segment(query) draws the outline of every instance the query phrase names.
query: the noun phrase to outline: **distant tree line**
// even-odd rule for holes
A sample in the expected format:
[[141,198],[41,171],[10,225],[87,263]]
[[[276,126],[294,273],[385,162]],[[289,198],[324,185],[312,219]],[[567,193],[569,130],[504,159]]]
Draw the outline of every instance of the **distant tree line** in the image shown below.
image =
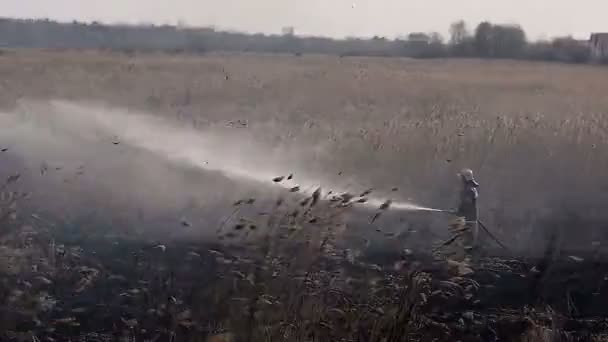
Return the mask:
[[570,37],[561,37],[548,41],[528,42],[525,31],[519,25],[499,25],[488,22],[481,22],[471,34],[464,21],[459,21],[452,24],[450,28],[449,55],[455,57],[503,58],[568,62],[569,63],[586,63],[590,61],[591,56],[587,41],[580,41]]
[[550,41],[529,42],[523,29],[516,25],[505,25],[482,22],[472,32],[463,20],[450,25],[450,36],[447,43],[439,33],[412,33],[405,37],[393,40],[378,36],[368,39],[334,39],[318,37],[300,37],[293,34],[293,28],[281,35],[248,34],[235,32],[222,32],[209,28],[189,28],[181,26],[159,25],[106,25],[95,22],[91,23],[61,23],[49,20],[28,20],[0,18],[0,48],[38,48],[77,49],[81,48],[118,50],[128,52],[152,50],[204,53],[210,51],[225,51],[305,54],[315,53],[345,56],[372,56],[430,58],[466,57],[540,60],[585,63],[590,60],[590,51],[585,43],[569,37],[557,38]]

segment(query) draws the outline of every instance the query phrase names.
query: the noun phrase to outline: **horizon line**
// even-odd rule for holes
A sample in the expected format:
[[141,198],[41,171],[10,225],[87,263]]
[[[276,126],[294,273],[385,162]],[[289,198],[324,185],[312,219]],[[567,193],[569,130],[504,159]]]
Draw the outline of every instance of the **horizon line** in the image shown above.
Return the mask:
[[[177,29],[192,30],[211,30],[216,33],[220,33],[250,35],[277,36],[275,37],[287,36],[283,33],[279,32],[259,32],[235,29],[213,25],[206,26],[202,25],[190,25],[186,23],[180,24],[181,19],[175,23],[142,21],[137,23],[132,22],[116,21],[115,22],[99,20],[78,20],[80,19],[65,20],[47,17],[26,17],[0,16],[0,20],[30,21],[46,21],[61,24],[82,24],[107,26],[112,27],[169,27]],[[410,34],[422,33],[426,34],[439,33],[447,45],[449,38],[444,36],[441,32],[435,31],[414,31],[392,36],[376,34],[367,36],[362,35],[338,37],[326,35],[313,35],[297,34],[297,28],[290,26],[284,26],[280,29],[291,27],[296,31],[291,36],[298,38],[312,38],[333,40],[337,41],[352,40],[370,40],[376,38],[384,39],[390,41],[407,41],[407,36]],[[571,34],[567,35],[550,36],[547,38],[539,38],[527,40],[533,42],[549,41],[562,38],[571,38],[577,40],[582,40],[575,37]],[[517,23],[495,23],[486,21],[496,25],[515,25],[521,27],[523,31],[527,34],[525,27]],[[588,38],[593,34],[604,33],[600,32],[590,31],[587,35]],[[584,39],[589,40],[590,38]]]

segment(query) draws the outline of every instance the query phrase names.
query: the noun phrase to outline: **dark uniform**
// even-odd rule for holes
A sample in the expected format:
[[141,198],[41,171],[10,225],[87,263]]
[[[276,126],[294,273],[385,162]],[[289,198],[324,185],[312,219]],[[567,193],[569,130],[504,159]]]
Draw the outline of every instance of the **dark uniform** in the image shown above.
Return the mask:
[[472,249],[476,247],[479,233],[478,220],[478,209],[477,205],[479,184],[473,179],[469,180],[464,180],[464,185],[460,195],[460,203],[457,211],[456,216],[465,218],[465,227],[469,230],[465,234],[465,249]]
[[459,174],[462,183],[462,187],[459,198],[458,208],[454,212],[456,219],[450,225],[450,231],[454,236],[454,240],[448,253],[450,258],[461,261],[471,256],[471,253],[477,246],[479,232],[478,219],[478,189],[479,185],[474,179],[472,170],[464,169]]

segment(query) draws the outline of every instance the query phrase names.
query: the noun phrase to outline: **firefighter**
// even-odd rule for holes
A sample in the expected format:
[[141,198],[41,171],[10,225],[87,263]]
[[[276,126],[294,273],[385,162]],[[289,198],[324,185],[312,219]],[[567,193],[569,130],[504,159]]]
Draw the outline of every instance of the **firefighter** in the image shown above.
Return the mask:
[[463,169],[458,174],[461,184],[461,188],[458,208],[452,212],[457,217],[450,225],[450,231],[455,237],[452,250],[452,258],[460,260],[471,257],[473,252],[477,249],[479,231],[478,216],[478,209],[477,205],[478,199],[478,189],[479,185],[474,178],[473,171],[469,169]]

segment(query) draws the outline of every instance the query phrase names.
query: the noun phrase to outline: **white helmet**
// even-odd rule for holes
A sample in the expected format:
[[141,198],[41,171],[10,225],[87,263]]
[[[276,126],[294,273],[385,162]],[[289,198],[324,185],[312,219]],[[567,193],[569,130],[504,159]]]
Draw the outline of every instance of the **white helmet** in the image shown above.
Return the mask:
[[459,174],[464,180],[469,181],[473,181],[474,179],[473,171],[470,169],[462,169],[459,173]]

